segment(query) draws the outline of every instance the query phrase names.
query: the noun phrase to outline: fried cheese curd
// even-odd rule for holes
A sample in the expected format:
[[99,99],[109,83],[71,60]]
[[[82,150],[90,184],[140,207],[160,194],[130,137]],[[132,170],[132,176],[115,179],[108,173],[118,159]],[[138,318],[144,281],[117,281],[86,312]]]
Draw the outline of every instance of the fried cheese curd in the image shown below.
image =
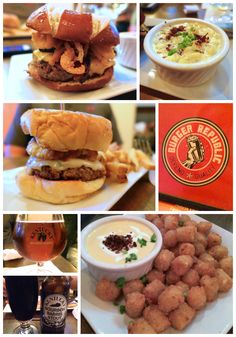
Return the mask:
[[212,230],[212,224],[207,221],[196,222],[187,215],[160,215],[150,214],[145,217],[161,230],[163,237],[163,245],[161,250],[154,260],[152,269],[140,278],[129,281],[125,281],[121,288],[117,287],[116,283],[103,279],[97,283],[96,294],[100,299],[113,302],[118,299],[125,308],[125,312],[131,319],[128,324],[128,334],[143,334],[168,333],[171,327],[179,331],[183,330],[194,320],[198,311],[202,310],[211,302],[217,300],[219,294],[227,292],[232,288],[233,264],[233,258],[228,255],[228,248],[223,245],[223,241],[220,235]]

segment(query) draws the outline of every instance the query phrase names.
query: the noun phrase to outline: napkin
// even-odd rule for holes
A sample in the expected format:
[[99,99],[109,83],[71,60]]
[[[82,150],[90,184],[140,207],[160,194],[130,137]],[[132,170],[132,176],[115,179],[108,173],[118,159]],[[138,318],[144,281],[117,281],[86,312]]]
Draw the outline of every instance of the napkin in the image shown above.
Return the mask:
[[14,249],[4,249],[3,252],[3,260],[6,261],[17,259],[19,259],[23,257]]

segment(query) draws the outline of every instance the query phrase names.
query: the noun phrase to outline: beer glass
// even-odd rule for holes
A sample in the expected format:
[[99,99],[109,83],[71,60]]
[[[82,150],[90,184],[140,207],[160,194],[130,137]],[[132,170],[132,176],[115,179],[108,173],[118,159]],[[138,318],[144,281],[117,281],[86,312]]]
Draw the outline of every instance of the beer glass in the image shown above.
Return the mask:
[[66,233],[63,215],[59,214],[18,214],[16,220],[13,233],[13,241],[16,249],[20,255],[37,263],[37,271],[43,273],[49,272],[51,271],[44,268],[44,262],[52,260],[62,253],[66,245]]
[[21,324],[14,331],[14,333],[19,334],[34,334],[39,333],[37,329],[34,325],[30,324],[30,321],[33,317],[36,311],[38,299],[38,280],[36,276],[5,276],[6,286],[8,297],[9,304],[11,308],[12,312],[15,317]]

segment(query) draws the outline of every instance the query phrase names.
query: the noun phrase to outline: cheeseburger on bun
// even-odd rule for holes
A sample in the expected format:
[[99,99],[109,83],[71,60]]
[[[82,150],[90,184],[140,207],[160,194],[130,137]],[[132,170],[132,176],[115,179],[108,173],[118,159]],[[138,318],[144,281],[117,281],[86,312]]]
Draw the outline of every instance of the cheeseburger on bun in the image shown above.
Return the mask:
[[116,28],[107,17],[101,17],[88,13],[81,13],[77,11],[55,8],[51,4],[47,4],[31,14],[27,21],[27,26],[33,29],[32,40],[35,49],[33,53],[33,59],[30,63],[28,69],[28,73],[35,79],[49,88],[61,91],[86,91],[100,88],[110,81],[113,74],[113,70],[115,53],[114,48],[119,42],[119,35]]
[[43,201],[55,204],[63,204],[76,202],[101,188],[104,183],[106,175],[106,171],[104,166],[97,151],[106,151],[110,144],[112,139],[112,129],[110,121],[102,117],[79,112],[55,110],[32,109],[25,112],[21,118],[21,126],[24,133],[33,136],[27,147],[27,151],[30,156],[25,168],[20,171],[16,178],[17,185],[24,196],[37,200]]

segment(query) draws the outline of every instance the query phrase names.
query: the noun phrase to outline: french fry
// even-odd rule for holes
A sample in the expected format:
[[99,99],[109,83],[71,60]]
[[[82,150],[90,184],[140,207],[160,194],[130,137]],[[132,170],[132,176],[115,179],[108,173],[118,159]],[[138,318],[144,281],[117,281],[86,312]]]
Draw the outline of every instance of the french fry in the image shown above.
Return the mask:
[[139,160],[137,156],[136,150],[133,148],[131,148],[129,152],[129,156],[131,161],[132,166],[134,167],[134,171],[138,171],[140,169],[140,165]]
[[129,170],[129,166],[123,163],[115,162],[107,162],[106,165],[107,177],[111,179],[111,180],[119,183],[123,183],[127,182],[127,174]]
[[142,165],[140,166],[142,166],[148,170],[155,170],[155,164],[144,152],[140,150],[136,150],[136,154],[140,164]]

